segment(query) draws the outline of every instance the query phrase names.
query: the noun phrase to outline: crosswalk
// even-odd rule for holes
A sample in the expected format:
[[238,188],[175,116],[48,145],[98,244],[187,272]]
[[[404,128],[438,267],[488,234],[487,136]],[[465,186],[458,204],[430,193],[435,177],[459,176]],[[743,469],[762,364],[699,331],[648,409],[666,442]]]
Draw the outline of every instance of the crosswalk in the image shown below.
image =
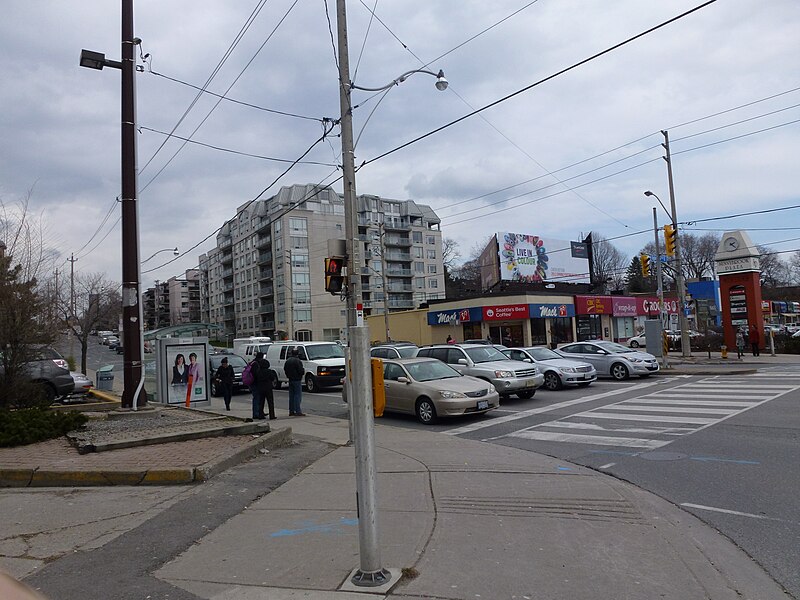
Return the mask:
[[677,438],[714,425],[800,388],[800,372],[772,372],[733,377],[711,377],[662,390],[655,390],[634,398],[577,413],[500,436],[530,440],[652,450],[669,444]]

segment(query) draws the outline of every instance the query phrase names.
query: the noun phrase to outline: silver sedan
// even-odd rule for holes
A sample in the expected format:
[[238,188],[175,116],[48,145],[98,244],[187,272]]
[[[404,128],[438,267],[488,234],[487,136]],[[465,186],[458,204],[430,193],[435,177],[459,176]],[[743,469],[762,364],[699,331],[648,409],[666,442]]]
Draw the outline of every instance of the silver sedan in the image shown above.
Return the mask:
[[617,380],[626,380],[632,375],[646,377],[657,372],[659,368],[656,357],[648,353],[632,349],[617,343],[601,340],[580,342],[566,345],[557,350],[558,354],[566,358],[591,363],[596,369],[599,375],[608,375]]
[[501,351],[511,359],[536,364],[539,370],[544,376],[544,388],[552,391],[561,389],[566,386],[587,386],[597,379],[597,371],[591,363],[584,361],[579,361],[565,358],[552,350],[541,346],[533,347],[511,348]]
[[494,386],[486,381],[469,376],[464,376],[448,365],[434,358],[384,359],[384,384],[386,399],[385,410],[416,415],[419,421],[425,424],[431,424],[440,417],[455,416],[467,414],[482,414],[499,406],[499,396]]

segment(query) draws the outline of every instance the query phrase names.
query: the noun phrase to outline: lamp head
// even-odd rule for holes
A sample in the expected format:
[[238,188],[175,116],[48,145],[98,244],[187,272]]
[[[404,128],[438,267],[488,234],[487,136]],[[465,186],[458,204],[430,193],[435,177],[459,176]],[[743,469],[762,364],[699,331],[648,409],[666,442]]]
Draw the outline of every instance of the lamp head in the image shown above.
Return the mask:
[[437,80],[435,86],[437,90],[442,91],[446,90],[449,84],[448,80],[444,76],[443,70],[440,70],[437,75]]
[[79,62],[80,66],[100,70],[102,70],[105,65],[105,56],[103,53],[91,51],[84,49],[82,49]]
[[652,191],[648,190],[644,192],[644,195],[650,197],[655,195]]
[[176,246],[173,251],[173,255],[176,256],[180,255],[179,254],[178,248]]

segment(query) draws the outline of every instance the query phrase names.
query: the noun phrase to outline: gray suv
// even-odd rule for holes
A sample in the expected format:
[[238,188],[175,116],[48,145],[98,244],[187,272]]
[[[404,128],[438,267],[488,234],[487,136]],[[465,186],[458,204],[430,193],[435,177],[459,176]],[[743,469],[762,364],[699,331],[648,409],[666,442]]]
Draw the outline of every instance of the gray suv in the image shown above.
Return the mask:
[[[56,399],[72,393],[75,386],[74,380],[69,370],[67,361],[57,352],[49,347],[38,347],[33,350],[32,358],[24,364],[24,371],[32,383],[40,387],[46,400],[51,403]],[[0,353],[0,377],[5,375],[2,358],[2,353]]]
[[492,383],[501,397],[515,394],[522,399],[533,398],[536,389],[542,385],[544,378],[535,365],[511,360],[492,346],[477,344],[445,344],[420,348],[417,353],[417,357],[429,357],[438,359],[448,364],[462,374],[482,379]]

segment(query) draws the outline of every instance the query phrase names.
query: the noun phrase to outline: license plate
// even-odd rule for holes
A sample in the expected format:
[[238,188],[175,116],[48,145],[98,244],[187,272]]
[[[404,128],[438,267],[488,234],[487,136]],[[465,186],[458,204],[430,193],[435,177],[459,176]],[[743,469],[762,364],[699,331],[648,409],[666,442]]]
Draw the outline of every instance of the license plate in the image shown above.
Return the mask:
[[535,387],[536,385],[536,383],[534,379],[531,379],[526,382],[526,387]]
[[583,379],[586,380],[592,379],[592,376],[590,375],[585,375],[584,374]]
[[480,410],[484,410],[489,408],[489,403],[487,400],[477,401],[477,409]]

